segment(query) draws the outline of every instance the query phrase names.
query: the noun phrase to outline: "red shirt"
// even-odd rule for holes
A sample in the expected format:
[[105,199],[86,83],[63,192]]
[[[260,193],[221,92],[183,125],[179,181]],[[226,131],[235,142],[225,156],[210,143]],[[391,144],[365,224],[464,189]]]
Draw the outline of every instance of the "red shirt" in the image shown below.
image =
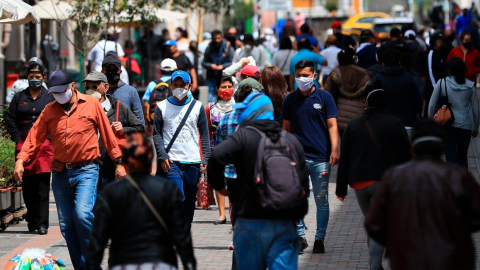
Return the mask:
[[471,49],[466,53],[465,54],[460,44],[460,46],[455,47],[449,54],[447,58],[447,62],[449,62],[452,58],[457,57],[463,60],[466,66],[467,70],[466,78],[472,82],[476,82],[476,77],[479,72],[480,74],[480,53],[479,51],[475,49]]
[[57,161],[65,163],[74,163],[88,161],[96,159],[100,157],[97,129],[100,134],[103,144],[113,161],[121,157],[121,151],[118,145],[108,119],[98,100],[93,97],[79,93],[77,90],[74,90],[74,96],[77,100],[72,107],[69,113],[56,101],[49,103],[45,108],[31,129],[17,158],[27,162],[35,156],[48,135],[53,139],[51,141],[54,152],[53,156]]

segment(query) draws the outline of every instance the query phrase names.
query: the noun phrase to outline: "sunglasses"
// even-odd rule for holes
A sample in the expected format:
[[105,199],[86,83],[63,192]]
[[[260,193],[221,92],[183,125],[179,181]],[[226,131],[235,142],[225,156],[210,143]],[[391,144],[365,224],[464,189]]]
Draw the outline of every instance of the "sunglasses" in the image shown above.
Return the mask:
[[86,86],[85,89],[86,91],[91,90],[92,90],[96,91],[98,89],[99,85],[98,85],[92,84],[94,85]]

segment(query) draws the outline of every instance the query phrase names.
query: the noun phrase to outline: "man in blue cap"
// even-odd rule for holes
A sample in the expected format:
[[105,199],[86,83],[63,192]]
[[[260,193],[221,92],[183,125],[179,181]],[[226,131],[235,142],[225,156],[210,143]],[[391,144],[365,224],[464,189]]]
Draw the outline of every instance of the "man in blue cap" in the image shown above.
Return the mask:
[[[244,101],[234,105],[235,109],[239,111],[238,123],[240,128],[214,148],[208,164],[208,180],[211,186],[223,194],[228,195],[234,206],[232,215],[236,222],[233,241],[236,260],[239,269],[247,269],[254,265],[256,269],[298,269],[298,253],[299,243],[296,231],[296,220],[303,218],[307,212],[308,206],[307,196],[309,191],[308,176],[303,147],[295,136],[284,131],[278,122],[274,121],[272,103],[269,97],[262,93],[255,92],[248,95]],[[228,182],[226,188],[224,173],[225,166],[231,164],[235,165],[237,178]],[[264,203],[276,198],[281,201],[272,204]],[[273,154],[272,149],[282,149]],[[271,177],[280,175],[283,177]]]
[[173,40],[169,40],[165,43],[166,51],[169,52],[169,58],[173,59],[176,62],[178,70],[182,70],[188,72],[188,73],[191,77],[192,83],[191,87],[191,91],[194,92],[198,90],[197,77],[194,64],[192,63],[191,62],[185,54],[178,51],[177,42]]
[[[154,116],[154,128],[153,135],[160,166],[158,167],[157,174],[164,176],[177,185],[182,193],[186,218],[187,222],[191,225],[194,214],[198,181],[200,172],[205,170],[210,153],[209,133],[205,109],[201,102],[197,102],[190,93],[192,85],[192,81],[189,75],[184,71],[177,71],[172,74],[171,80],[172,82],[171,87],[174,95],[158,103]],[[201,147],[199,142],[201,139]]]
[[116,167],[115,172],[115,178],[118,179],[126,175],[121,158],[121,150],[118,146],[112,128],[104,111],[97,99],[92,96],[81,94],[75,87],[75,83],[67,72],[63,70],[57,70],[49,78],[50,88],[48,92],[53,94],[55,100],[46,106],[31,129],[17,158],[15,169],[15,177],[17,181],[22,181],[24,166],[39,150],[44,141],[49,137],[53,148],[52,175],[52,188],[55,198],[61,231],[67,243],[72,263],[75,269],[82,269],[85,262],[84,258],[89,242],[89,237],[94,217],[93,208],[96,200],[99,169],[98,160],[100,154],[98,137],[99,133],[105,148]]

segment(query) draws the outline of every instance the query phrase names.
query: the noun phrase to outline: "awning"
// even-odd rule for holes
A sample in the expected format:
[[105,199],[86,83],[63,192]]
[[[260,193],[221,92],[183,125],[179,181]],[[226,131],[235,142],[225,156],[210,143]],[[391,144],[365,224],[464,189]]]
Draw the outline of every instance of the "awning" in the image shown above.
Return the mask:
[[1,13],[0,20],[0,24],[19,24],[17,25],[24,24],[30,22],[36,23],[40,23],[40,19],[33,8],[33,7],[20,0],[0,0]]

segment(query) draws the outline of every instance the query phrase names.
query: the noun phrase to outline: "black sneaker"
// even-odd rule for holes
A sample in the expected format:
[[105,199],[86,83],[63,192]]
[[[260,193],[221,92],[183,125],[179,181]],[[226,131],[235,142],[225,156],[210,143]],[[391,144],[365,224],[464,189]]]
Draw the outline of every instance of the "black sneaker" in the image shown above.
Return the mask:
[[307,241],[305,237],[301,238],[299,238],[299,254],[303,254],[305,249],[309,246],[308,245]]
[[313,249],[313,253],[325,253],[325,249],[324,244],[322,240],[315,240]]

